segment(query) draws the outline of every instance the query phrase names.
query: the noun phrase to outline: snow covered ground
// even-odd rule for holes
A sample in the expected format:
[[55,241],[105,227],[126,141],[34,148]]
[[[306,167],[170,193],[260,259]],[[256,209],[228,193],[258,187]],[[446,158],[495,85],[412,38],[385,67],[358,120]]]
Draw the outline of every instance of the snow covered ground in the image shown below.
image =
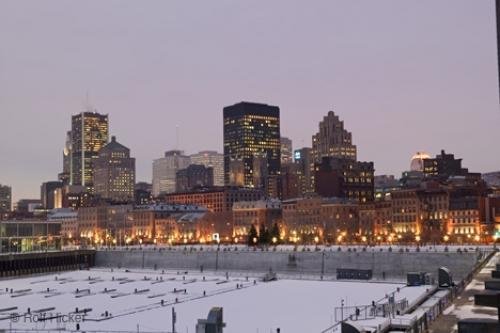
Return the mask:
[[[277,327],[288,333],[320,332],[333,324],[335,307],[339,307],[343,298],[345,306],[366,305],[400,289],[395,295],[396,301],[407,298],[410,303],[424,294],[426,287],[407,287],[401,284],[365,282],[317,281],[301,280],[281,280],[265,283],[250,277],[209,273],[191,272],[133,271],[101,269],[93,269],[89,271],[76,271],[9,280],[0,280],[0,328],[39,329],[65,328],[71,330],[76,329],[76,307],[81,315],[82,309],[91,309],[80,324],[80,330],[119,331],[155,331],[170,332],[172,327],[171,316],[173,306],[177,314],[176,332],[195,332],[197,319],[205,318],[212,307],[217,306],[223,307],[226,333],[276,332]],[[66,316],[44,321],[36,321],[45,314]],[[10,316],[12,312],[20,315],[14,319]],[[66,324],[70,317],[74,320]]]

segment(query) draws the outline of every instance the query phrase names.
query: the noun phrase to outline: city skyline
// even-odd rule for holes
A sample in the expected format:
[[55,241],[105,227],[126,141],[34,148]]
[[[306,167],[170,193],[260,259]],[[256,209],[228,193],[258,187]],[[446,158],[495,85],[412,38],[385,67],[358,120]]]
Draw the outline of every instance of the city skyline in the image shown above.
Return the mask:
[[[261,22],[263,30],[275,27],[266,38],[235,26],[236,33],[244,32],[242,41],[254,43],[279,59],[270,59],[254,54],[243,56],[244,68],[235,60],[246,47],[229,56],[227,66],[215,60],[219,54],[214,48],[207,48],[208,58],[196,63],[192,57],[183,62],[178,57],[210,46],[178,40],[171,42],[180,49],[175,52],[150,40],[140,41],[148,32],[159,38],[173,29],[181,29],[183,39],[195,38],[202,28],[220,18],[216,13],[184,12],[189,8],[177,3],[139,8],[152,16],[151,22],[141,18],[139,24],[127,25],[138,8],[133,4],[124,5],[120,14],[107,24],[105,10],[94,12],[95,29],[102,29],[105,36],[100,38],[88,27],[81,12],[74,22],[63,16],[50,23],[41,14],[58,9],[70,17],[79,10],[90,13],[99,6],[92,4],[78,4],[75,9],[58,2],[28,6],[5,1],[5,10],[0,11],[0,31],[20,30],[20,34],[0,33],[9,52],[3,53],[0,62],[4,74],[0,78],[0,103],[2,123],[12,123],[0,132],[0,153],[3,157],[1,183],[12,187],[13,200],[38,197],[40,183],[56,179],[61,167],[65,136],[71,116],[84,111],[83,102],[86,90],[96,111],[110,116],[110,135],[116,135],[124,141],[137,159],[137,180],[151,181],[151,162],[165,151],[179,148],[190,154],[205,150],[222,151],[222,107],[243,101],[248,101],[280,106],[281,113],[281,135],[292,139],[294,149],[311,146],[311,138],[323,116],[331,109],[342,119],[353,136],[360,160],[375,161],[375,174],[399,174],[409,168],[411,156],[421,149],[433,156],[443,149],[463,159],[464,165],[474,172],[486,172],[500,169],[500,156],[494,153],[485,154],[483,148],[499,140],[500,134],[495,130],[500,118],[498,111],[494,3],[469,4],[465,1],[424,2],[399,5],[392,1],[381,1],[376,5],[365,3],[367,13],[358,10],[361,6],[340,1],[321,6],[331,16],[345,14],[357,24],[341,20],[309,22],[311,26],[294,25],[294,20],[302,15],[311,20],[316,15],[322,18],[320,11],[296,5],[285,9],[283,22],[277,26],[272,24],[279,6],[270,4],[264,14],[258,6],[215,4],[233,10],[236,19],[244,19],[243,26]],[[289,28],[303,40],[309,51],[297,50],[288,36],[282,34]],[[170,8],[180,16],[176,21],[171,17],[164,23],[154,9]],[[390,8],[398,17],[384,17],[388,22],[374,27],[374,20]],[[71,44],[61,24],[82,39],[82,46]],[[132,45],[142,45],[145,51],[130,55],[122,53]],[[423,21],[435,29],[435,35],[428,35],[429,27],[420,31],[418,25]],[[328,29],[342,32],[318,39],[319,32]],[[202,93],[218,74],[217,89]],[[196,75],[185,77],[188,65],[196,65]],[[46,51],[52,47],[72,60],[61,60],[57,54]],[[178,62],[182,65],[170,81],[169,72]],[[113,45],[104,45],[105,37],[118,37]],[[192,30],[183,30],[182,18],[193,25]],[[22,26],[21,12],[25,20],[34,20],[33,26]],[[380,88],[376,79],[383,76],[387,83]],[[80,61],[90,55],[91,68]],[[78,74],[66,84],[68,77],[65,71]],[[261,73],[245,80],[247,71]],[[401,32],[393,32],[395,23],[401,24]],[[222,33],[223,27],[214,27],[210,32]],[[180,126],[180,141],[176,139],[176,125]],[[296,51],[288,60],[281,54]],[[376,37],[378,44],[371,44],[369,36]],[[55,81],[47,86],[44,82],[48,77]],[[41,41],[34,43],[41,33],[46,33]],[[276,49],[271,48],[276,40],[281,42]],[[225,32],[221,38],[236,37]],[[158,62],[157,66],[149,66],[148,61]],[[399,45],[392,45],[392,39],[399,40]],[[432,4],[434,12],[425,11]],[[107,54],[98,52],[100,46]]]

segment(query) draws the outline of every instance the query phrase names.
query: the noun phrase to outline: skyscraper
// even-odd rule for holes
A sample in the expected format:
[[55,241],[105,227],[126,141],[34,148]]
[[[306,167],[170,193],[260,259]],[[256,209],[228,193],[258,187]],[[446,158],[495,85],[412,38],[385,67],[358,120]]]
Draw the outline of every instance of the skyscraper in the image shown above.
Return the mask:
[[241,102],[234,105],[225,107],[223,111],[224,141],[224,163],[225,183],[230,185],[230,179],[235,177],[231,177],[230,173],[232,162],[237,161],[243,165],[243,185],[246,187],[254,187],[254,159],[266,158],[266,176],[273,178],[278,177],[280,173],[281,157],[280,130],[280,112],[278,107],[264,104],[245,102]]
[[108,132],[109,128],[108,121],[108,115],[104,115],[94,112],[83,112],[72,117],[71,144],[71,166],[70,185],[81,185],[86,187],[89,191],[93,192],[93,162],[98,157],[98,153],[101,148],[108,143]]
[[176,191],[176,175],[177,171],[187,168],[190,164],[190,158],[184,155],[184,152],[179,150],[166,151],[164,157],[157,159],[153,161],[153,176],[152,180],[153,188],[153,196],[156,197],[163,193],[171,193]]
[[70,181],[72,161],[72,157],[71,153],[72,151],[71,147],[72,143],[72,138],[71,131],[66,132],[66,138],[65,145],[63,151],[63,168],[62,172],[58,175],[58,179],[64,184],[62,185],[68,185]]
[[298,191],[300,196],[304,196],[305,194],[314,192],[313,180],[312,173],[314,168],[314,164],[312,158],[312,149],[308,147],[303,147],[305,148],[298,149],[294,151],[294,162],[297,166],[298,180]]
[[219,153],[215,151],[201,151],[198,153],[190,155],[191,164],[202,165],[213,168],[213,172],[214,176],[213,182],[214,186],[224,186],[224,155]]
[[288,138],[284,137],[281,137],[280,142],[281,140],[281,164],[284,164],[293,162],[293,158],[292,154],[293,154],[292,144],[292,140]]
[[98,156],[94,161],[94,182],[95,194],[102,198],[111,200],[117,202],[132,202],[134,198],[135,174],[135,158],[130,157],[130,149],[117,142],[114,135],[112,141],[99,150]]
[[0,213],[3,213],[10,212],[12,208],[12,190],[10,186],[8,186],[0,184]]
[[352,134],[344,128],[344,124],[333,111],[329,111],[328,113],[319,124],[319,130],[312,138],[312,156],[315,163],[321,163],[323,157],[330,157],[343,158],[356,161],[357,157],[357,151],[356,146],[352,144]]
[[46,182],[42,183],[41,188],[41,200],[43,208],[48,209],[48,210],[56,208],[55,206],[56,196],[56,192],[57,190],[62,188],[63,187],[63,183],[59,181],[48,181],[50,182]]

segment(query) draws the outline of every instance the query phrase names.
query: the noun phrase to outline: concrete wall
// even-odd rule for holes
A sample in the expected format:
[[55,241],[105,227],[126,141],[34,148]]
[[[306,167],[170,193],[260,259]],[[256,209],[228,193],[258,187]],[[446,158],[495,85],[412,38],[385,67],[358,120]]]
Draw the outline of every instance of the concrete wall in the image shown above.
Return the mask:
[[406,280],[406,272],[414,272],[419,271],[430,272],[437,280],[437,269],[443,265],[450,269],[456,282],[465,277],[487,254],[480,252],[459,253],[455,252],[390,252],[386,251],[382,252],[338,252],[334,250],[322,252],[264,251],[220,251],[160,250],[109,250],[97,251],[96,258],[96,266],[113,267],[138,268],[177,270],[199,270],[202,265],[204,270],[233,271],[240,271],[252,273],[267,272],[270,268],[275,272],[293,275],[321,275],[323,271],[326,279],[336,275],[336,268],[348,268],[369,269],[373,270],[373,276],[377,279],[398,280]]

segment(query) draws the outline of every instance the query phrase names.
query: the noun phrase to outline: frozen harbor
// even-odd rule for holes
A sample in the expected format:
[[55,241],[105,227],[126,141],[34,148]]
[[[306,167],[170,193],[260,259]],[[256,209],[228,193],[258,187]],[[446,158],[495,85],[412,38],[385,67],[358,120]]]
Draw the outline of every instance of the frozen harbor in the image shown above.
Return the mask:
[[[422,296],[428,287],[407,287],[403,284],[387,283],[293,280],[281,280],[270,282],[263,282],[253,277],[197,272],[149,270],[134,271],[102,269],[93,269],[0,281],[0,328],[31,329],[60,329],[75,330],[79,320],[80,330],[93,331],[131,331],[172,332],[172,306],[177,314],[176,332],[194,332],[197,319],[205,318],[212,307],[219,306],[224,308],[224,320],[227,325],[224,332],[231,333],[275,332],[278,327],[283,332],[321,332],[335,322],[335,308],[340,306],[343,299],[346,307],[369,305],[372,301],[383,302],[387,295],[394,293],[396,301],[406,299],[410,304]],[[77,319],[85,314],[85,321]],[[43,316],[52,318],[40,320]],[[369,323],[378,324],[373,319]]]

